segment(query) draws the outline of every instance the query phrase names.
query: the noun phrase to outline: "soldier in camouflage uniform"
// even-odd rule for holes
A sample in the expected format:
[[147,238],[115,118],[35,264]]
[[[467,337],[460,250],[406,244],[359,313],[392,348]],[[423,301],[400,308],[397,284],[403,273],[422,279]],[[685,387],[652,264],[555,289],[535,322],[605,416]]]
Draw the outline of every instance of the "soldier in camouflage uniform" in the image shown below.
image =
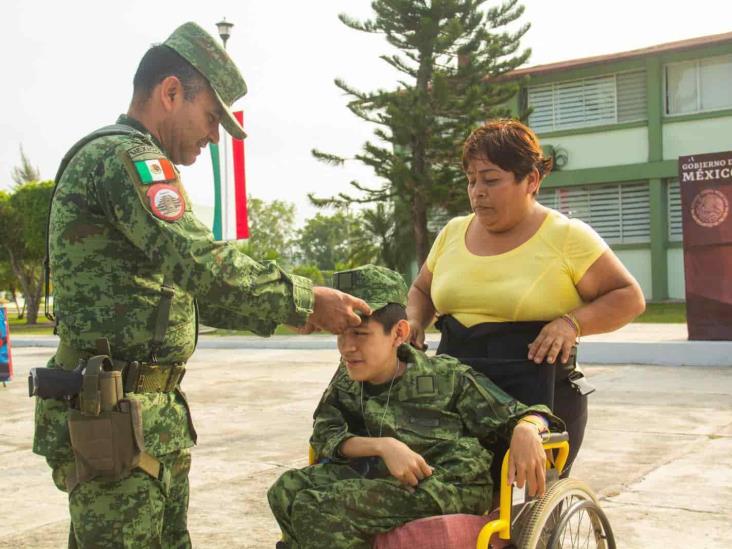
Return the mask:
[[69,434],[70,409],[64,400],[37,400],[33,451],[47,458],[57,487],[68,492],[71,520],[69,547],[190,547],[187,525],[189,450],[197,438],[180,384],[186,362],[195,349],[198,320],[215,327],[251,330],[260,335],[270,335],[279,323],[301,326],[303,333],[321,328],[336,333],[361,321],[354,311],[370,312],[365,302],[329,288],[313,288],[308,279],[288,274],[273,263],[257,263],[228,244],[214,241],[211,232],[195,218],[175,164],[190,165],[209,142],[217,142],[219,122],[233,137],[244,138],[244,131],[228,109],[247,89],[236,66],[214,39],[194,23],[186,23],[144,55],[134,79],[134,96],[129,110],[115,125],[91,134],[69,153],[60,168],[49,221],[50,266],[54,285],[54,306],[60,345],[48,368],[74,369],[78,361],[94,354],[98,339],[107,338],[116,369],[122,370],[126,398],[140,403],[145,451],[159,465],[157,478],[140,468],[118,478],[81,478]]
[[335,274],[335,286],[367,301],[375,312],[359,326],[349,329],[338,337],[338,347],[343,359],[314,413],[314,428],[310,442],[321,462],[303,469],[286,471],[270,489],[267,498],[285,537],[278,547],[303,548],[369,548],[373,535],[390,530],[409,521],[428,516],[457,513],[483,514],[490,508],[493,489],[490,471],[493,455],[488,449],[496,439],[511,440],[510,476],[521,488],[526,481],[531,496],[544,490],[545,458],[539,433],[549,427],[561,431],[564,425],[543,406],[528,407],[510,397],[484,376],[446,355],[430,357],[408,345],[409,329],[405,311],[407,288],[400,275],[382,267],[368,266]]

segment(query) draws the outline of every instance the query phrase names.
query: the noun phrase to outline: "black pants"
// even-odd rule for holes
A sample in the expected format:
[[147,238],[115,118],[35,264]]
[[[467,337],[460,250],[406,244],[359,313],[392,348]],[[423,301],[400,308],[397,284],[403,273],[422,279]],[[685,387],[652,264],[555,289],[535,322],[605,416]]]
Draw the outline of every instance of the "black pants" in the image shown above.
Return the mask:
[[[576,369],[576,351],[572,355],[567,364],[536,364],[527,358],[529,343],[534,340],[545,324],[541,322],[484,323],[468,328],[450,316],[442,316],[436,326],[441,329],[442,336],[437,353],[451,355],[485,375],[508,394],[527,405],[544,404],[553,410],[554,414],[565,422],[569,437],[570,453],[562,476],[567,477],[582,444],[588,417],[586,396],[581,395],[570,382],[569,375]],[[495,481],[499,479],[501,459],[495,459],[493,475]],[[508,448],[504,447],[495,448],[496,456],[502,456]]]

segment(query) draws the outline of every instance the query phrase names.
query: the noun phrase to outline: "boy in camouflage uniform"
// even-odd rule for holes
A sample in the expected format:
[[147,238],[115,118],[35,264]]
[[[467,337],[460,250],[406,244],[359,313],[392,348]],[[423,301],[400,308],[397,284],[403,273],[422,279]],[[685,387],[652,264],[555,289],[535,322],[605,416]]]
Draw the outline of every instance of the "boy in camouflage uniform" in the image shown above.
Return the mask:
[[337,337],[342,361],[315,411],[311,444],[321,463],[284,473],[268,492],[269,504],[285,536],[279,547],[302,548],[370,548],[372,536],[419,518],[441,514],[464,513],[481,514],[490,509],[493,487],[489,468],[494,457],[488,449],[498,438],[511,441],[510,481],[514,479],[521,488],[526,481],[531,496],[544,491],[545,457],[539,434],[548,428],[563,430],[562,422],[543,406],[528,407],[510,397],[480,373],[446,355],[429,357],[404,343],[409,341],[409,328],[405,311],[407,288],[400,275],[383,267],[368,266],[335,274],[335,286],[365,300],[374,311],[370,317]]

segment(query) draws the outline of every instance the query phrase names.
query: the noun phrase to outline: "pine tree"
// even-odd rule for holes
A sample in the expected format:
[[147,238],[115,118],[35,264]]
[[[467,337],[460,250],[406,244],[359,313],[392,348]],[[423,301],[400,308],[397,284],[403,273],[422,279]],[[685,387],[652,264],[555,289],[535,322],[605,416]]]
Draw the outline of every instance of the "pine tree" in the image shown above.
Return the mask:
[[21,163],[20,165],[12,169],[11,177],[16,185],[21,185],[28,182],[35,181],[40,181],[40,173],[37,167],[34,167],[26,155],[21,145],[20,147]]
[[[512,31],[505,29],[522,16],[523,7],[513,0],[485,9],[486,0],[376,0],[371,4],[376,16],[371,20],[357,21],[342,13],[339,17],[348,27],[364,32],[384,34],[388,43],[401,52],[380,57],[405,76],[393,90],[358,91],[338,78],[335,84],[352,98],[347,106],[358,117],[377,126],[373,133],[380,143],[366,142],[355,159],[371,167],[381,181],[380,186],[372,187],[354,181],[350,183],[359,196],[342,193],[330,198],[309,197],[316,204],[394,202],[396,211],[409,211],[408,219],[397,219],[396,223],[410,223],[414,237],[416,258],[421,266],[429,251],[428,217],[436,213],[449,214],[466,211],[468,206],[460,160],[461,145],[471,130],[487,119],[511,114],[506,104],[518,91],[521,82],[500,80],[500,76],[523,64],[529,58],[530,50],[519,52],[520,40],[530,27],[528,23],[519,25]],[[336,165],[344,163],[343,157],[314,150],[313,155],[319,160]]]

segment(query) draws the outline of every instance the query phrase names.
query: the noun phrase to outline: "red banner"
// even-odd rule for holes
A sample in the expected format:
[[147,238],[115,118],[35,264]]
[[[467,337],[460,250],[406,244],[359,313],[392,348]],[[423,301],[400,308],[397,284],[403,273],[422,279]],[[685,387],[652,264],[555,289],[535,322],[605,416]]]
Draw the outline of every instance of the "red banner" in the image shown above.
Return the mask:
[[732,237],[732,216],[729,208],[732,203],[732,151],[726,152],[679,157],[679,179],[681,192],[687,317],[689,340],[732,340]]
[[[236,239],[244,239],[249,238],[246,186],[245,165],[244,140],[238,139],[232,139],[234,174],[234,180],[236,212]],[[243,111],[237,111],[233,113],[243,127]]]

